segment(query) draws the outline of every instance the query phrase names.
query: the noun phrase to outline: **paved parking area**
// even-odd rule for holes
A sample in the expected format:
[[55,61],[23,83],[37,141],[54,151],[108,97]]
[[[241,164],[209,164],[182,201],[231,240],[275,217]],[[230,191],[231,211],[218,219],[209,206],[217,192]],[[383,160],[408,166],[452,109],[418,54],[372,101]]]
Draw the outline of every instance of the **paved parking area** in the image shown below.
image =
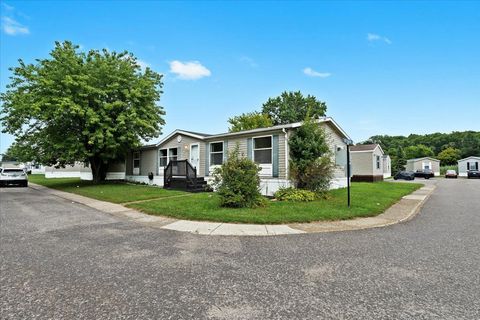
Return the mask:
[[146,227],[61,198],[31,189],[14,188],[0,189],[0,319],[9,319],[237,319],[480,319],[480,180],[441,180],[437,181],[437,188],[419,214],[413,220],[385,228],[327,233],[286,235],[271,237],[212,237]]

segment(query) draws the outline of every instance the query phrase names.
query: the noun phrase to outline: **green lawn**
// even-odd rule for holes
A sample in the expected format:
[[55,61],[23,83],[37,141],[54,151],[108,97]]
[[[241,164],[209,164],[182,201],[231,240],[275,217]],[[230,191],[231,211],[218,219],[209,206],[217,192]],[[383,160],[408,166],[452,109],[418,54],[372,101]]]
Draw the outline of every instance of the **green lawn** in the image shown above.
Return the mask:
[[379,182],[375,183],[353,183],[351,191],[352,206],[349,210],[346,205],[347,199],[347,193],[346,189],[333,190],[329,192],[329,198],[325,200],[319,200],[307,203],[297,203],[272,201],[265,208],[247,209],[240,209],[220,208],[218,195],[212,193],[201,193],[188,197],[154,200],[149,202],[130,204],[129,207],[134,208],[149,214],[168,216],[183,219],[262,224],[270,224],[317,221],[322,220],[339,220],[378,215],[395,203],[403,196],[408,194],[421,187],[423,184],[403,183]]
[[28,181],[51,188],[84,196],[100,200],[118,203],[124,203],[134,201],[152,199],[156,198],[187,194],[186,192],[169,190],[166,190],[162,188],[142,185],[138,185],[114,182],[107,182],[98,185],[94,185],[89,181],[80,180],[79,178],[57,178],[47,179],[42,175],[30,175]]

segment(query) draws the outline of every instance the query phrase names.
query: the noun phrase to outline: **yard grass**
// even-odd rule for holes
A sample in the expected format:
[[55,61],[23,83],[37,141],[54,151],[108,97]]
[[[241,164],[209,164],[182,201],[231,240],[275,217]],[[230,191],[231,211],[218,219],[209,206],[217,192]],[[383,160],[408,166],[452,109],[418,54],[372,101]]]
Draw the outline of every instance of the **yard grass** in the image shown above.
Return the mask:
[[48,179],[41,175],[29,175],[29,181],[41,185],[54,189],[77,194],[99,200],[117,203],[123,203],[180,195],[188,195],[188,193],[182,191],[166,190],[162,188],[143,185],[138,185],[119,182],[106,182],[101,184],[95,185],[90,181],[82,180],[78,178],[54,178]]
[[127,206],[149,214],[167,216],[181,219],[241,223],[264,224],[272,224],[329,220],[341,220],[359,217],[366,217],[378,215],[395,203],[402,197],[420,188],[423,184],[405,183],[376,182],[378,183],[352,183],[351,196],[352,204],[350,209],[347,208],[347,189],[341,189],[333,190],[328,193],[328,199],[304,203],[271,201],[266,207],[251,209],[236,209],[220,207],[219,197],[213,193],[200,193],[187,197],[155,200],[127,205]]

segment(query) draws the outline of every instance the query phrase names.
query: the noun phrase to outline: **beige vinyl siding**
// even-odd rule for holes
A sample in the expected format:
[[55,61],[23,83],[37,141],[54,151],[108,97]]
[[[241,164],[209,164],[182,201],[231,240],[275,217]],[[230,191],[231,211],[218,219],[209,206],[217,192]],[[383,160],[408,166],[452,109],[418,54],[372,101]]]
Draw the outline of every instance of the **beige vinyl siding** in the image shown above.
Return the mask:
[[[343,140],[344,138],[342,134],[336,130],[330,122],[322,122],[320,125],[325,131],[330,148],[332,152],[332,161],[336,161],[335,155],[337,151],[336,152],[336,148],[340,146],[344,148],[342,152],[346,152],[346,145]],[[334,178],[346,178],[346,159],[344,164],[337,164],[334,173]]]
[[[197,169],[197,175],[201,177],[205,176],[204,175],[205,161],[205,142],[196,138],[184,135],[178,133],[173,136],[158,147],[158,150],[163,149],[174,148],[178,148],[178,160],[190,160],[190,148],[191,144],[199,143],[199,166]],[[179,143],[176,138],[180,135],[182,136],[181,142]],[[160,172],[160,176],[164,173]]]
[[431,166],[431,170],[434,172],[440,172],[440,161],[434,159],[430,159],[426,158],[428,159],[419,159],[415,161],[408,161],[407,164],[406,168],[408,171],[412,171],[423,170],[423,163],[426,162],[431,162],[432,168]]
[[156,167],[157,159],[156,160],[157,150],[155,149],[147,149],[145,150],[141,150],[140,153],[140,176],[146,176],[151,172],[155,175],[157,171]]
[[351,152],[351,156],[352,170],[353,175],[373,175],[373,166],[372,159],[373,157],[372,152]]
[[[226,137],[214,139],[210,141],[228,141],[228,150],[229,152],[233,151],[237,144],[239,145],[239,154],[242,156],[247,157],[247,139],[250,138],[278,135],[279,139],[279,176],[278,178],[282,179],[286,179],[285,146],[285,134],[281,131],[273,131],[269,132],[260,132],[262,133],[243,135]],[[261,177],[264,178],[269,178],[267,177]]]

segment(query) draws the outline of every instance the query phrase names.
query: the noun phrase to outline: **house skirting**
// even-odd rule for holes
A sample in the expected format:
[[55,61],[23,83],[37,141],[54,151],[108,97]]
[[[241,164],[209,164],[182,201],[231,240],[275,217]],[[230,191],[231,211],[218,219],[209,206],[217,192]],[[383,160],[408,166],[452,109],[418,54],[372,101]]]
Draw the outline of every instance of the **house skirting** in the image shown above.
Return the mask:
[[152,181],[147,177],[149,176],[133,175],[125,175],[125,180],[129,182],[140,183],[141,183],[158,186],[163,187],[164,183],[164,179],[163,176],[154,176]]
[[[273,196],[275,192],[282,188],[289,187],[293,186],[292,182],[288,179],[268,178],[260,178],[260,191],[262,195],[267,196]],[[148,176],[134,175],[125,175],[125,180],[131,182],[137,183],[141,183],[163,187],[164,181],[163,176],[154,176],[153,180],[149,180]],[[347,186],[347,178],[334,178],[331,182],[330,189],[334,189],[343,188]],[[213,177],[203,177],[209,184],[213,181]]]
[[374,182],[383,181],[384,177],[383,175],[353,175],[351,179],[352,182]]
[[55,171],[51,172],[47,171],[45,173],[45,178],[80,178],[81,176],[81,175],[80,171]]
[[384,173],[383,176],[384,179],[391,177],[391,173]]

